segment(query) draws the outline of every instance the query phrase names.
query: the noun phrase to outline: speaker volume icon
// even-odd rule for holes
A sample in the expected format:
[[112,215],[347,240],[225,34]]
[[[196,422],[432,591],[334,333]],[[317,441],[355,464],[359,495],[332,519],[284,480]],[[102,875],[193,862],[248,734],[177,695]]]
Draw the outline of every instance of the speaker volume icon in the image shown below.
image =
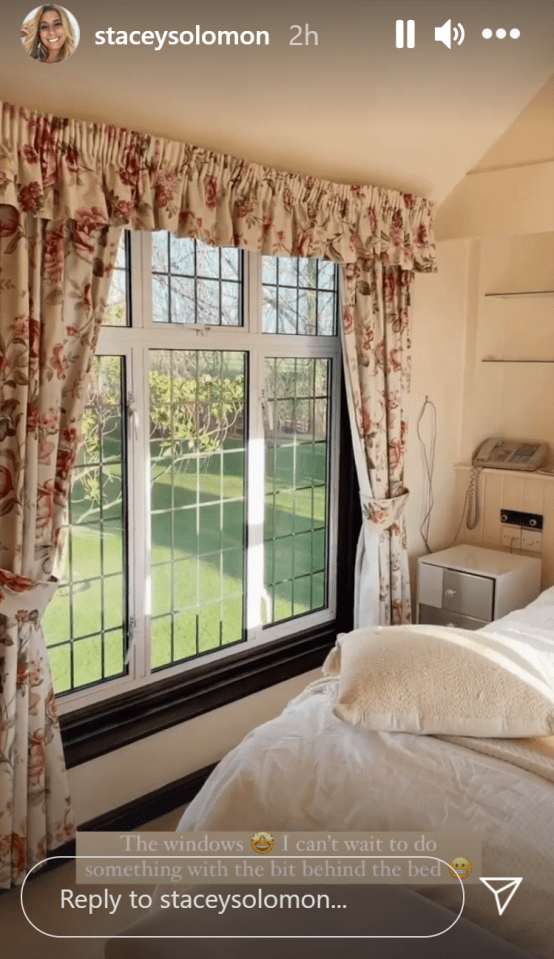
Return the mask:
[[463,27],[460,23],[452,29],[452,23],[450,18],[444,25],[435,29],[435,40],[443,43],[451,50],[452,39],[458,45],[462,44],[465,38],[465,32]]

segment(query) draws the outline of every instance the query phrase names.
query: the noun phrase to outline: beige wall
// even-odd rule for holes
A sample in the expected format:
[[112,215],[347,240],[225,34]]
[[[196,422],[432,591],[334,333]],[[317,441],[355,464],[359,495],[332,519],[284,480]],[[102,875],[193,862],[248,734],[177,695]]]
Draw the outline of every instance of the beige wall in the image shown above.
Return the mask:
[[[487,297],[486,293],[554,290],[554,232],[523,236],[486,238],[472,243],[472,291],[469,303],[466,348],[466,380],[464,390],[462,440],[460,448],[460,459],[468,463],[476,446],[488,436],[495,435],[548,442],[554,452],[554,418],[552,414],[552,398],[554,394],[554,364],[483,363],[484,358],[523,359],[554,359],[554,297],[504,298]],[[551,453],[550,465],[554,465],[554,453]]]
[[321,674],[317,670],[276,685],[180,725],[175,726],[71,769],[68,778],[79,825],[219,760],[240,742],[250,730],[279,714],[286,704],[310,682]]
[[[515,543],[510,547],[502,543],[503,533],[506,529],[501,523],[500,510],[513,510],[530,512],[542,515],[544,519],[540,556],[542,561],[541,589],[554,585],[554,476],[536,472],[529,473],[495,469],[486,469],[481,472],[479,483],[479,516],[476,528],[470,531],[464,522],[460,530],[458,541],[464,543],[481,544],[498,549],[510,548],[516,552],[523,552]],[[459,465],[456,471],[456,514],[461,516],[469,480],[470,467]],[[514,530],[507,529],[511,538]],[[528,551],[528,555],[539,555]]]
[[[484,363],[483,358],[512,359],[554,359],[554,297],[495,298],[485,294],[554,290],[554,232],[439,242],[437,246],[439,274],[416,277],[413,313],[413,366],[410,411],[410,437],[406,467],[406,483],[412,492],[406,512],[413,585],[415,585],[415,559],[426,551],[419,531],[423,513],[425,479],[415,422],[427,394],[437,407],[437,436],[433,509],[430,536],[431,548],[435,551],[450,545],[460,521],[468,475],[454,473],[455,462],[470,462],[475,448],[489,435],[546,442],[552,447],[547,465],[554,467],[554,418],[551,411],[554,392],[554,364]],[[545,558],[545,585],[554,581],[554,544]],[[431,420],[427,412],[421,431],[429,446]],[[517,482],[514,487],[523,504],[527,501]],[[491,502],[490,509],[496,521],[499,504]],[[506,501],[513,508],[518,499],[511,495]],[[498,545],[497,540],[489,535],[487,541]],[[480,535],[478,530],[471,539],[476,542]],[[498,522],[493,533],[499,535]]]
[[[454,464],[459,454],[464,366],[464,349],[468,300],[469,240],[437,244],[438,274],[416,275],[414,294],[412,371],[409,442],[406,463],[406,484],[411,492],[406,514],[409,550],[412,569],[412,581],[415,582],[415,558],[426,551],[419,530],[424,514],[424,490],[426,482],[416,422],[427,395],[437,408],[437,436],[433,485],[434,503],[430,531],[430,546],[435,551],[449,545],[455,531],[453,506],[455,490]],[[431,414],[428,406],[421,421],[420,432],[429,450],[431,434]]]
[[437,218],[437,239],[444,239],[502,234],[534,233],[554,230],[554,204],[551,199],[554,195],[554,160],[533,164],[483,172],[477,172],[467,175],[443,203]]

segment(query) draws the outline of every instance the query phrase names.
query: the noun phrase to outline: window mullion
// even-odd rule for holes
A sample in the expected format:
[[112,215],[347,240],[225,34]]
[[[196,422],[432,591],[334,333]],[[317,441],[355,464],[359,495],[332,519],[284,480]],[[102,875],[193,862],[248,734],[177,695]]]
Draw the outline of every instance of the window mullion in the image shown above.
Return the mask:
[[131,368],[128,386],[136,412],[134,417],[129,416],[129,455],[128,478],[129,500],[129,537],[128,541],[130,580],[129,614],[135,621],[134,633],[129,664],[129,670],[134,679],[139,679],[149,674],[149,609],[146,605],[149,599],[150,538],[149,531],[149,471],[147,467],[149,460],[148,440],[149,428],[148,376],[147,367],[147,350],[136,346],[131,351]]
[[250,334],[259,334],[263,333],[262,318],[262,256],[258,253],[245,254],[245,312],[244,325]]
[[144,328],[145,304],[149,302],[145,295],[145,278],[150,270],[145,269],[146,263],[144,255],[144,250],[147,234],[133,231],[130,236],[130,248],[131,252],[130,275],[132,329],[135,330]]
[[140,680],[150,675],[150,605],[151,601],[150,580],[150,490],[149,443],[150,421],[148,340],[151,327],[151,236],[147,233],[137,233],[133,238],[132,278],[134,298],[133,317],[134,330],[143,332],[134,344],[132,352],[132,385],[135,402],[138,412],[138,429],[134,431],[132,468],[129,473],[129,484],[132,488],[134,509],[132,522],[137,548],[130,552],[134,578],[135,630],[132,658],[129,665],[133,670],[135,679]]
[[[263,412],[264,364],[264,349],[257,348],[260,343],[257,337],[257,347],[249,350],[248,375],[248,400],[249,404],[247,457],[247,512],[246,601],[246,617],[247,639],[252,642],[261,639],[262,633],[265,578],[264,537],[265,445]],[[262,321],[261,258],[259,254],[252,253],[245,257],[247,276],[247,283],[245,291],[245,322],[251,333],[261,333]]]
[[342,362],[340,347],[338,343],[331,367],[330,400],[330,452],[328,466],[329,471],[328,494],[328,543],[327,547],[328,591],[328,608],[331,616],[335,617],[337,606],[337,572],[338,552],[337,548],[339,515],[338,508],[339,465],[340,435],[341,380]]
[[264,593],[264,502],[265,476],[265,442],[263,424],[263,389],[264,357],[262,352],[256,349],[249,352],[249,409],[247,493],[248,512],[247,527],[246,623],[248,640],[255,640],[261,638],[262,616],[262,605]]
[[136,257],[136,261],[139,270],[139,274],[137,278],[133,275],[137,290],[140,290],[141,296],[141,326],[144,330],[151,331],[154,327],[152,316],[152,299],[153,295],[152,286],[152,240],[151,233],[140,233],[140,257]]
[[335,351],[332,363],[331,398],[331,453],[329,459],[328,542],[328,556],[327,561],[329,574],[328,597],[328,605],[331,615],[335,618],[337,611],[337,588],[339,507],[339,466],[341,407],[342,351],[342,338],[340,332],[343,328],[342,323],[343,301],[344,292],[343,285],[343,273],[341,268],[338,273],[338,286],[336,308],[337,337],[335,341]]

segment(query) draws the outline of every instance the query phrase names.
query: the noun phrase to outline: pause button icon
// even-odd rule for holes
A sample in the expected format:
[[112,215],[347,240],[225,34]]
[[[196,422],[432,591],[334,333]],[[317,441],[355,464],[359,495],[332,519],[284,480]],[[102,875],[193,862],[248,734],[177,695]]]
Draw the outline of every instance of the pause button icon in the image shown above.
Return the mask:
[[409,48],[415,48],[415,20],[406,20],[406,31],[405,28],[405,20],[396,20],[396,48],[403,48],[405,44],[405,33],[406,35],[406,46]]

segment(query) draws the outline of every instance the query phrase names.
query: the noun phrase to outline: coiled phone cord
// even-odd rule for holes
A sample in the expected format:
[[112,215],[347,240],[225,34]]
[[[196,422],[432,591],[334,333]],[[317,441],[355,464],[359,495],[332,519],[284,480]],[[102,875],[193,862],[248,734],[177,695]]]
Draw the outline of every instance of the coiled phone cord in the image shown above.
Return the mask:
[[450,546],[456,545],[462,526],[467,511],[466,527],[473,530],[479,522],[480,514],[479,475],[482,468],[473,467],[466,491],[459,524]]
[[481,468],[473,467],[469,482],[467,497],[467,510],[466,525],[469,530],[474,530],[478,525],[480,518],[480,478]]

